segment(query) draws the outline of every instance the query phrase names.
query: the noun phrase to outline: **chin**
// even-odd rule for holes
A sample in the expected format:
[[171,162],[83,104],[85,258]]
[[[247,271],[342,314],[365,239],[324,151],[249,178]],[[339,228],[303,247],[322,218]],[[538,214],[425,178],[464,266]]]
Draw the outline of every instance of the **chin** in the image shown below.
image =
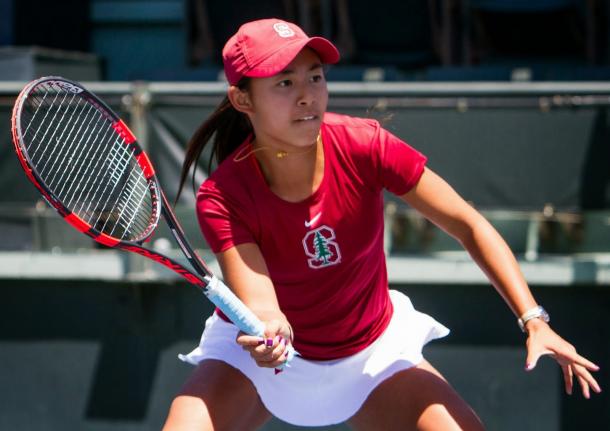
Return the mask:
[[321,126],[321,122],[320,120],[317,120],[313,121],[309,121],[305,123],[300,123],[297,125],[300,131],[300,133],[307,133],[307,134],[312,136],[314,140],[315,140],[320,130]]

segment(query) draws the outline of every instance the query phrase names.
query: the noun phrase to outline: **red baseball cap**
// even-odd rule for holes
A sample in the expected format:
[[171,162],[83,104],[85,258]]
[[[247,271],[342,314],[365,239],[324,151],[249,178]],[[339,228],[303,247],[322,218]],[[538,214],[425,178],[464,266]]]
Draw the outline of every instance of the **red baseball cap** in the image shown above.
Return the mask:
[[287,67],[302,49],[307,46],[315,50],[324,64],[332,64],[337,62],[340,56],[336,47],[327,39],[320,37],[310,37],[300,28],[295,24],[278,19],[273,18],[248,22],[241,26],[235,35],[230,38],[225,45],[222,51],[225,74],[229,83],[233,85],[237,84],[242,77],[267,77],[275,75]]

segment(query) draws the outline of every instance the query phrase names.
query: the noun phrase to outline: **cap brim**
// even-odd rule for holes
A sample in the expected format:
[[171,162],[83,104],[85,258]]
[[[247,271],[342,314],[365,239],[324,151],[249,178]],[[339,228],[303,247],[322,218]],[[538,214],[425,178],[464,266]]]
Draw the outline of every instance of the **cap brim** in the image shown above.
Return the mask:
[[324,38],[320,37],[311,37],[306,45],[316,51],[320,57],[321,61],[325,64],[334,64],[338,62],[340,58],[340,55],[336,47],[328,40]]
[[331,42],[324,38],[320,37],[311,37],[313,38],[299,40],[292,44],[289,44],[276,51],[256,66],[243,75],[250,77],[257,77],[259,78],[272,76],[284,70],[296,57],[303,48],[307,46],[314,50],[319,56],[322,64],[333,64],[339,61],[340,55],[337,49]]

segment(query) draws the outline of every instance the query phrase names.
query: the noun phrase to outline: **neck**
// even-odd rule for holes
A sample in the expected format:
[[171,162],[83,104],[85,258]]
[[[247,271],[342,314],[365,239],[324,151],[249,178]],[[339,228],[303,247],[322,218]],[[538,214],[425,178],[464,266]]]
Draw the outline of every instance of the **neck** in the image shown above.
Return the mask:
[[268,151],[257,151],[256,156],[266,181],[272,191],[284,200],[298,202],[310,196],[320,184],[323,177],[324,165],[324,153],[321,139],[318,135],[317,141],[307,148],[297,149],[293,151],[272,149]]

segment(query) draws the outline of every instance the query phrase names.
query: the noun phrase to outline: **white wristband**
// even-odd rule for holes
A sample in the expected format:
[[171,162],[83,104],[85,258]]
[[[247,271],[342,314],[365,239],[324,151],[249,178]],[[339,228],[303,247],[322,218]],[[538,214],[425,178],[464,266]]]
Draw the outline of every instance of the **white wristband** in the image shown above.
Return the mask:
[[523,332],[526,332],[525,325],[528,321],[537,318],[539,318],[548,323],[550,320],[550,316],[542,306],[538,306],[526,311],[517,321],[520,328]]

